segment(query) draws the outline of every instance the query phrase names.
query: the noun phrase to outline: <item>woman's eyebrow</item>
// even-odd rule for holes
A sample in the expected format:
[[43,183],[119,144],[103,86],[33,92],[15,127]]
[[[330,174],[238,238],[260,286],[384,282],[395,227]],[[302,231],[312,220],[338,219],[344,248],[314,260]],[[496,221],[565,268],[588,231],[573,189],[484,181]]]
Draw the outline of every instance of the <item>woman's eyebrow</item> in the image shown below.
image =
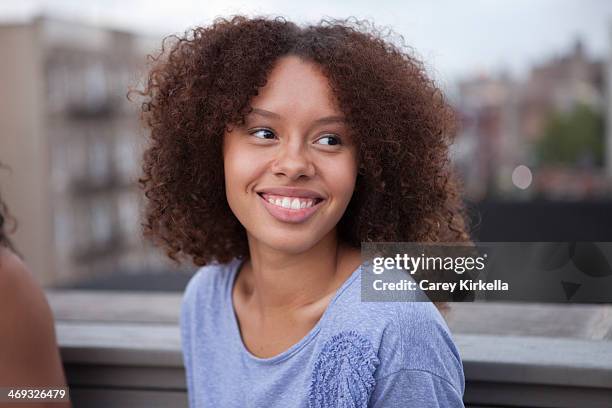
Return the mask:
[[253,113],[266,117],[280,118],[280,115],[276,113],[263,109],[257,108],[252,108],[251,113]]
[[[318,119],[313,122],[319,124],[325,124],[337,122],[346,123],[345,117],[337,115],[329,116]],[[282,117],[278,114],[264,109],[258,108],[252,108],[251,113],[257,114],[266,117],[270,117],[278,119]]]

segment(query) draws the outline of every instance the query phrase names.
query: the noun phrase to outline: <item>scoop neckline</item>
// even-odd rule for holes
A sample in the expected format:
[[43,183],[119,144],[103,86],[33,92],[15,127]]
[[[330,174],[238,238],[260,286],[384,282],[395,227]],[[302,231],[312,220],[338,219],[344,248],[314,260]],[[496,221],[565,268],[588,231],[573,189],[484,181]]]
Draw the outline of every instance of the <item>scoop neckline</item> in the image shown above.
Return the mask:
[[226,308],[230,315],[230,319],[232,328],[232,334],[239,345],[240,352],[250,360],[259,364],[274,364],[279,363],[289,358],[305,346],[317,335],[330,312],[331,308],[339,297],[358,276],[362,267],[361,263],[336,291],[319,320],[309,332],[297,342],[286,350],[272,357],[262,358],[256,356],[249,351],[245,345],[242,338],[238,321],[233,303],[232,293],[238,271],[245,261],[241,259],[234,259],[230,268],[229,283],[226,288]]

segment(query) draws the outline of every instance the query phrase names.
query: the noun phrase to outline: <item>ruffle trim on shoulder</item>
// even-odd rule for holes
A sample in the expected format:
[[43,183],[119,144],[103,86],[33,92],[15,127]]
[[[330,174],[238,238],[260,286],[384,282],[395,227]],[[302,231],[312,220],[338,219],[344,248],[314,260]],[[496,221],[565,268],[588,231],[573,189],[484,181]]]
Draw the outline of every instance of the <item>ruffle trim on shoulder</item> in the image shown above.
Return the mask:
[[345,331],[335,335],[325,343],[313,369],[309,391],[309,408],[366,408],[371,394],[375,384],[374,373],[380,362],[370,341],[362,335],[355,331]]

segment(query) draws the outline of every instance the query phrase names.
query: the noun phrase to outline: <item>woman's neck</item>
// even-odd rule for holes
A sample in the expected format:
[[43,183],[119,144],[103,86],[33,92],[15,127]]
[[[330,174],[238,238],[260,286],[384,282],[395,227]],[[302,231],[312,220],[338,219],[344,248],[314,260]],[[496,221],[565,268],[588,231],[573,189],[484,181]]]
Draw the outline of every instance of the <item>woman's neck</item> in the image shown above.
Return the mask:
[[310,306],[328,300],[357,267],[360,263],[360,251],[338,241],[336,232],[332,231],[308,251],[298,254],[289,254],[273,250],[249,238],[250,258],[243,264],[236,282],[236,289],[249,305],[256,308],[261,315],[270,317],[282,315],[287,316]]

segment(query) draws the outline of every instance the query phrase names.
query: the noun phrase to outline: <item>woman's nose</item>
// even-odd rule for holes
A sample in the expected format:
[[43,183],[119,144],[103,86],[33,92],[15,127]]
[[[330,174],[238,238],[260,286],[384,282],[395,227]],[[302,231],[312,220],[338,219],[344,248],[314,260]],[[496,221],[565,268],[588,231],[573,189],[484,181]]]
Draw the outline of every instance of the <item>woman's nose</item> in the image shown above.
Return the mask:
[[283,175],[293,180],[296,180],[302,176],[309,177],[313,177],[315,173],[315,168],[307,149],[301,141],[288,143],[280,149],[274,163],[273,170],[276,175]]

